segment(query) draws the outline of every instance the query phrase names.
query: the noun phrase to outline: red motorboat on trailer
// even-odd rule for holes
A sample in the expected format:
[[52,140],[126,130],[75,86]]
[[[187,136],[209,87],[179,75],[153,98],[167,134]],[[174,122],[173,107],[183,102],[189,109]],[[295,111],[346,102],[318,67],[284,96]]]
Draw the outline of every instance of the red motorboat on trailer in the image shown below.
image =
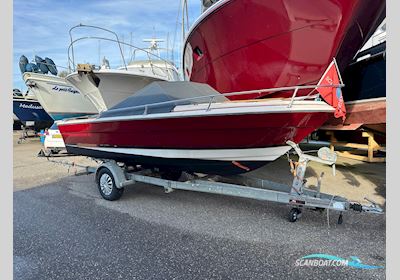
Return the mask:
[[[221,93],[310,84],[315,84],[335,56],[340,70],[344,69],[378,26],[385,16],[385,1],[377,0],[221,0],[212,5],[216,1],[204,0],[205,10],[191,28],[184,43],[183,62],[183,69],[186,80],[208,84]],[[229,99],[247,99],[258,98],[269,94],[270,97],[290,96],[288,92],[255,92],[247,95],[231,95]],[[307,95],[310,91],[299,91],[297,95]]]
[[[104,159],[110,159],[130,165],[140,165],[167,171],[171,170],[223,175],[244,173],[255,169],[275,160],[290,149],[285,142],[291,140],[297,143],[325,122],[336,109],[319,99],[317,95],[306,97],[279,98],[263,100],[229,101],[227,97],[240,93],[221,94],[205,84],[189,82],[154,82],[109,110],[93,118],[79,118],[57,122],[69,153]],[[297,93],[299,88],[291,89]]]

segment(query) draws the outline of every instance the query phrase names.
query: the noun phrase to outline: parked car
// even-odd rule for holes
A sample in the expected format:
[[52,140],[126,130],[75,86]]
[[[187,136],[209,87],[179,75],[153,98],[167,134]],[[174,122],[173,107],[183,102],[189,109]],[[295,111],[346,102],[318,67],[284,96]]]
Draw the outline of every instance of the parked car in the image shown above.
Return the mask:
[[48,154],[56,154],[63,150],[65,150],[65,145],[61,134],[58,128],[56,123],[54,123],[50,128],[45,130],[45,137],[44,144],[45,152]]

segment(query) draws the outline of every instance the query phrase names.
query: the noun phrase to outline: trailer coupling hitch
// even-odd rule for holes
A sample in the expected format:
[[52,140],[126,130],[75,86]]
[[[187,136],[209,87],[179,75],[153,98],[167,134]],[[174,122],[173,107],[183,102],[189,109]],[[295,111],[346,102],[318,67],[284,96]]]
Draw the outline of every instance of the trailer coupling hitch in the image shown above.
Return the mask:
[[359,203],[355,202],[351,202],[349,207],[353,210],[359,212],[366,212],[370,213],[381,214],[384,212],[382,208],[377,205],[377,203],[365,197],[364,199],[372,204],[370,205],[363,205]]

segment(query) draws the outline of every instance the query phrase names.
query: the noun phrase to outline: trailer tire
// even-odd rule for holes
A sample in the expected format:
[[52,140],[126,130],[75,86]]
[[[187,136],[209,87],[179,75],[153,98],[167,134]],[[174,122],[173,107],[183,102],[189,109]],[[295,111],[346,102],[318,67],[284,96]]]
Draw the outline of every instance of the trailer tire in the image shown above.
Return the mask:
[[122,188],[117,188],[116,186],[114,177],[112,173],[108,168],[104,167],[98,171],[96,178],[97,183],[99,191],[102,197],[107,200],[112,201],[117,200],[122,196],[124,189]]
[[300,216],[301,214],[301,210],[297,208],[292,208],[290,212],[289,211],[289,216],[288,218],[290,222],[296,222]]

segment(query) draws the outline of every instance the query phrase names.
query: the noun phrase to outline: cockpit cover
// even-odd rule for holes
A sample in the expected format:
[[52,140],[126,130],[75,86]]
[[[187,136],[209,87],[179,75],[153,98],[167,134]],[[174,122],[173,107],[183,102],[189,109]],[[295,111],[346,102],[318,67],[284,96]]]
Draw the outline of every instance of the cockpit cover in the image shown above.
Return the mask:
[[[207,84],[183,81],[175,82],[160,82],[154,82],[145,87],[123,101],[106,111],[100,114],[100,118],[104,117],[136,115],[144,113],[145,109],[144,107],[135,108],[136,106],[154,104],[147,107],[147,114],[162,113],[170,112],[177,105],[184,105],[200,103],[205,103],[210,101],[210,95],[218,95],[214,99],[215,102],[223,102],[229,100]],[[156,103],[166,102],[168,101],[177,101],[175,102],[169,102],[166,104],[155,104]],[[181,100],[183,99],[192,98],[199,97],[198,99],[192,100]]]

